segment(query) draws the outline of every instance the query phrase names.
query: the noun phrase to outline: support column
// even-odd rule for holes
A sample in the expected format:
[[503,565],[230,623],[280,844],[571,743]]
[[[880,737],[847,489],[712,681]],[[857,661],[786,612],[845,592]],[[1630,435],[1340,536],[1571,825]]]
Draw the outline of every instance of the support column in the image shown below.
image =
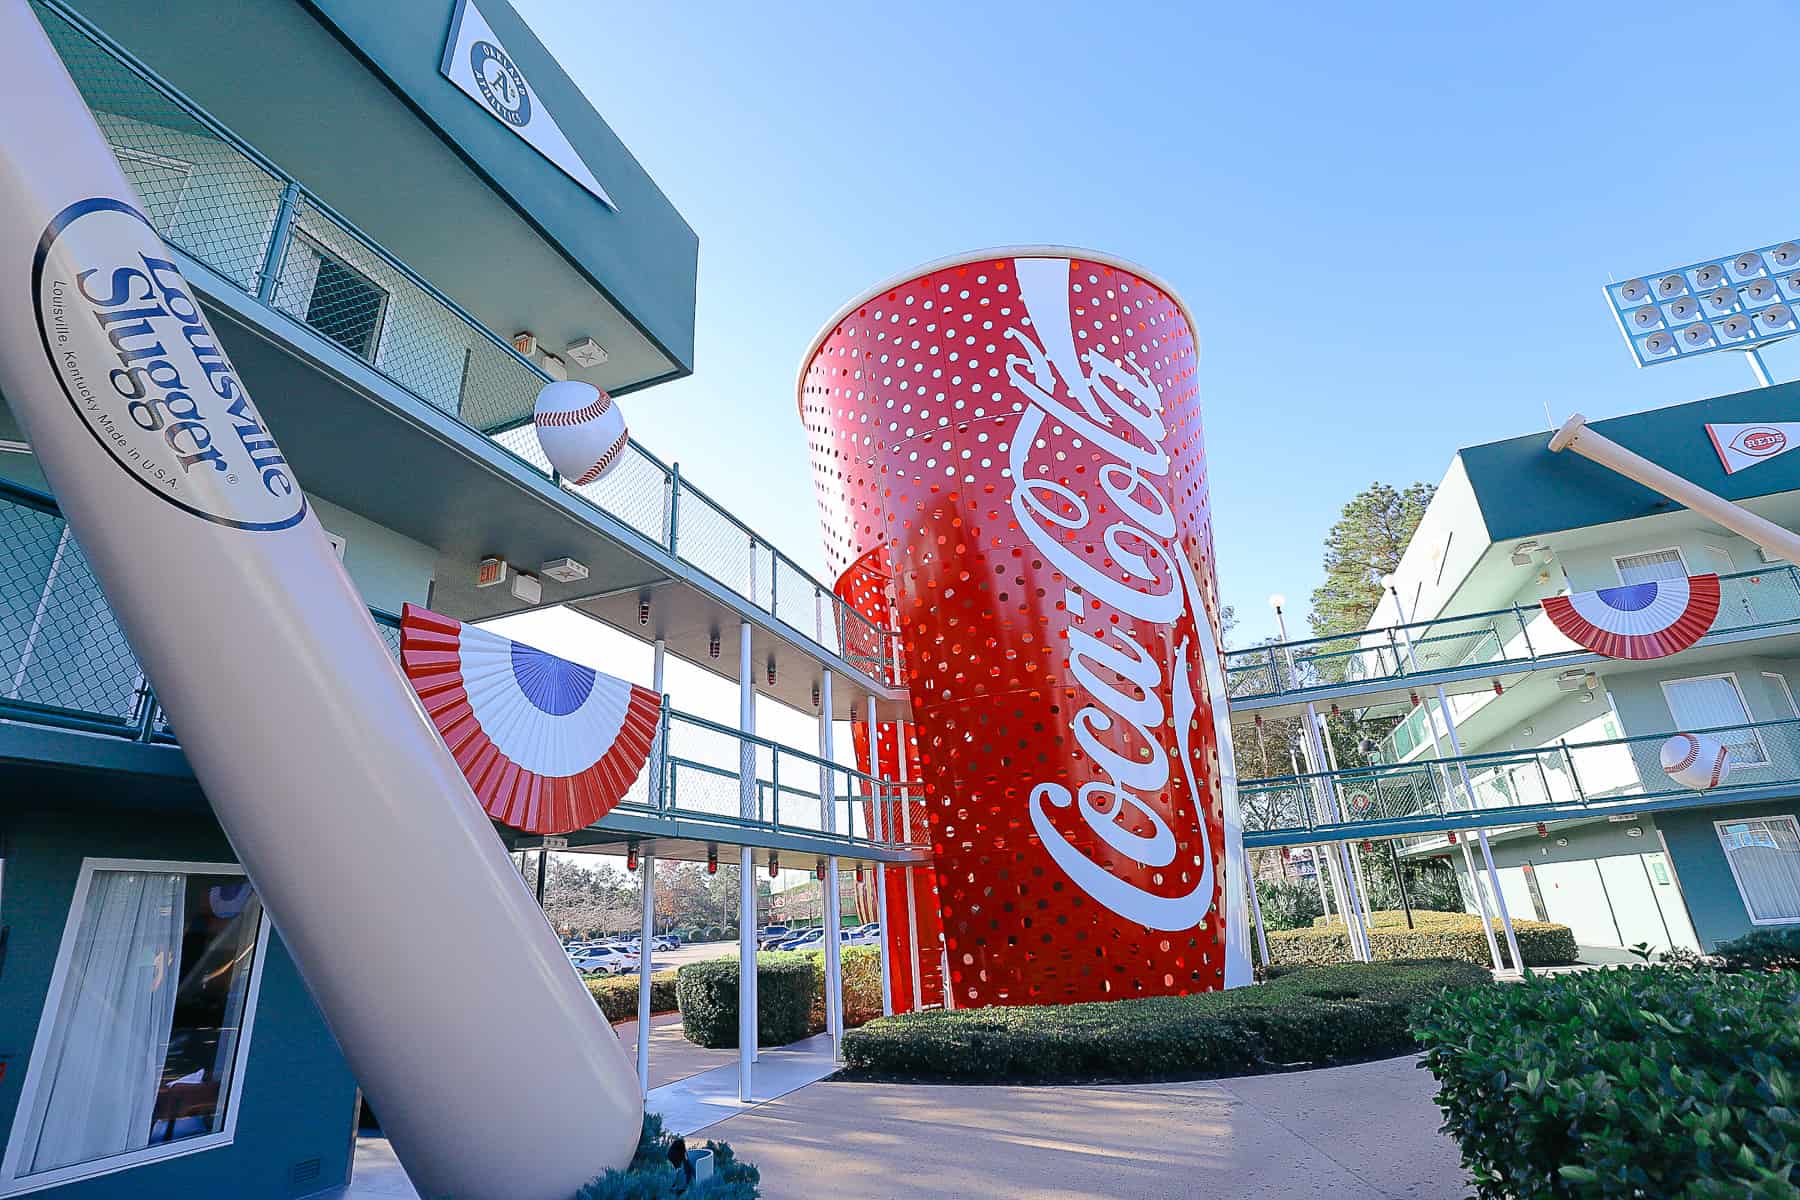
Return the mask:
[[[908,943],[912,988],[912,1011],[919,1011],[922,1007],[922,968],[915,891],[914,868],[910,862],[904,866],[906,902],[908,921]],[[907,748],[907,729],[904,722],[896,721],[895,733],[898,750],[897,776],[899,784],[899,805],[902,840],[908,845],[912,845],[911,810],[911,794],[908,786],[909,766]]]
[[[891,969],[891,935],[887,904],[886,863],[878,861],[874,863],[879,929],[880,968],[883,1016],[893,1016]],[[875,815],[872,837],[879,843],[887,841],[886,789],[881,782],[878,748],[878,726],[876,720],[876,699],[872,695],[867,698],[867,711],[872,809]]]
[[1505,969],[1493,930],[1488,906],[1480,885],[1480,881],[1466,837],[1455,835],[1460,843],[1471,888],[1477,901],[1481,922],[1493,965],[1496,973]]
[[[1373,919],[1354,846],[1347,841],[1336,843],[1336,854],[1342,867],[1346,894],[1351,903],[1350,910],[1358,915],[1358,933],[1363,946],[1363,961],[1373,961],[1372,939]],[[1324,718],[1309,703],[1309,715],[1315,728],[1318,749],[1322,759],[1334,775],[1341,770]],[[1331,818],[1341,823],[1345,820],[1333,785],[1328,789]]]
[[[747,845],[740,850],[739,946],[740,964],[739,997],[739,1035],[740,1099],[747,1102],[752,1098],[752,1074],[758,1051],[758,1009],[756,960],[758,939],[754,867],[751,850]],[[755,733],[755,721],[751,628],[748,622],[740,622],[739,667],[740,698],[739,731],[747,736]],[[746,737],[740,739],[740,817],[747,821],[759,820],[755,745]]]
[[[1353,955],[1366,963],[1372,958],[1366,937],[1366,927],[1361,905],[1357,898],[1344,842],[1333,842],[1331,856],[1333,861],[1332,888],[1346,923],[1346,931]],[[1304,744],[1309,753],[1309,766],[1316,772],[1315,781],[1318,785],[1317,798],[1322,818],[1333,823],[1341,822],[1331,784],[1323,775],[1329,770],[1329,761],[1315,705],[1308,703],[1306,713],[1307,739]]]
[[[828,856],[822,908],[826,926],[825,943],[826,1029],[832,1038],[834,1061],[840,1058],[843,1032],[843,1008],[840,929],[841,923],[838,857]],[[832,673],[827,669],[821,678],[820,755],[826,765],[821,768],[821,827],[829,836],[836,833],[835,772],[831,764],[835,762]]]
[[[1478,837],[1496,907],[1499,913],[1514,971],[1523,969],[1518,945],[1485,830],[1478,830]],[[1458,729],[1444,689],[1440,684],[1437,690],[1440,709],[1444,716],[1448,735],[1457,758],[1460,777],[1471,811],[1478,806],[1463,754]]]
[[1262,963],[1266,970],[1270,963],[1269,953],[1264,924],[1260,911],[1260,904],[1256,886],[1257,880],[1251,865],[1250,852],[1246,847],[1242,852],[1244,870],[1256,936]]
[[637,1012],[637,1064],[641,1095],[648,1095],[649,1061],[649,1036],[651,1017],[651,978],[653,971],[654,907],[654,851],[644,848],[640,852],[642,909],[641,916],[639,980]]

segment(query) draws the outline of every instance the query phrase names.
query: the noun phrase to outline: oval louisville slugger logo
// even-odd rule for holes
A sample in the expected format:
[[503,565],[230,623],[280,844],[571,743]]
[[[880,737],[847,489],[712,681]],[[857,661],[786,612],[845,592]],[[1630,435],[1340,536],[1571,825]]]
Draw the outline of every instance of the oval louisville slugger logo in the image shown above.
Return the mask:
[[149,491],[189,513],[215,523],[247,530],[276,530],[296,525],[306,514],[306,500],[287,463],[200,310],[196,298],[148,220],[133,206],[107,196],[73,203],[54,218],[41,237],[33,262],[32,285],[43,349],[76,415],[109,456]]

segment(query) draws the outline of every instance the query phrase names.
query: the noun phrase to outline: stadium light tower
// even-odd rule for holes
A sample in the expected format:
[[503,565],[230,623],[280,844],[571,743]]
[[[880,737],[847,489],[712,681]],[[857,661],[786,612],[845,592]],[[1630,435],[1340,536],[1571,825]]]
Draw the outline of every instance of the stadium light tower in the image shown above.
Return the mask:
[[1722,350],[1744,351],[1761,386],[1773,383],[1759,348],[1800,332],[1795,308],[1800,305],[1800,242],[1788,242],[1606,284],[1604,291],[1639,367]]

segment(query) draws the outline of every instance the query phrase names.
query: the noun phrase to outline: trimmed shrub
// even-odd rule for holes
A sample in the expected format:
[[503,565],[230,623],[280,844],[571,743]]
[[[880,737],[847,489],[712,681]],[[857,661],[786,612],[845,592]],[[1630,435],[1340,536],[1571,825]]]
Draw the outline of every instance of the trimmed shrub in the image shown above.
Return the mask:
[[[637,1013],[639,975],[591,976],[584,979],[588,991],[609,1021],[635,1020]],[[651,977],[651,1006],[653,1014],[674,1011],[677,1006],[677,971],[654,971]]]
[[[879,950],[871,946],[845,946],[841,952],[844,996],[843,1000],[846,1029],[855,1028],[880,1017],[882,1008],[880,978]],[[814,968],[814,995],[809,1017],[809,1030],[816,1033],[826,1029],[824,957],[823,949],[804,953]]]
[[1257,883],[1258,900],[1265,930],[1272,932],[1306,927],[1323,913],[1316,886],[1310,883],[1286,880],[1264,880]]
[[[1479,915],[1415,911],[1413,929],[1407,929],[1403,913],[1375,912],[1371,945],[1377,960],[1455,959],[1483,966],[1492,964]],[[1312,928],[1267,933],[1271,956],[1276,965],[1325,965],[1350,961],[1347,930],[1341,921],[1320,919]],[[1575,962],[1577,951],[1572,931],[1566,926],[1547,922],[1513,921],[1513,926],[1526,966],[1548,966]],[[1511,959],[1497,920],[1492,922],[1503,961]]]
[[1444,995],[1423,1009],[1414,1024],[1440,1088],[1437,1100],[1482,1200],[1656,1197],[1696,1198],[1791,1197],[1800,1193],[1800,987],[1800,975],[1787,972],[1735,975],[1658,966],[1578,973]]
[[[677,992],[685,1037],[693,1043],[710,1048],[737,1048],[739,965],[735,957],[687,964],[678,969]],[[808,1035],[815,972],[805,956],[789,953],[762,953],[757,955],[758,1045],[771,1046],[786,1045]]]
[[1780,929],[1762,929],[1717,946],[1714,952],[1720,970],[1731,972],[1800,971],[1800,927]]
[[737,1162],[729,1144],[709,1140],[704,1147],[713,1153],[714,1171],[712,1179],[689,1190],[677,1190],[677,1175],[667,1156],[672,1139],[664,1133],[660,1114],[645,1113],[638,1147],[624,1171],[608,1171],[581,1187],[574,1200],[677,1200],[756,1200],[760,1195],[760,1174],[752,1164]]
[[1392,1055],[1415,1048],[1408,1021],[1414,1009],[1446,988],[1491,983],[1486,972],[1462,962],[1436,962],[1331,965],[1274,972],[1269,983],[1230,991],[1057,1006],[1001,1007],[954,1011],[932,1010],[880,1019],[845,1034],[842,1051],[851,1072],[865,1076],[959,1082],[1049,1082],[1134,1081],[1247,1073]]

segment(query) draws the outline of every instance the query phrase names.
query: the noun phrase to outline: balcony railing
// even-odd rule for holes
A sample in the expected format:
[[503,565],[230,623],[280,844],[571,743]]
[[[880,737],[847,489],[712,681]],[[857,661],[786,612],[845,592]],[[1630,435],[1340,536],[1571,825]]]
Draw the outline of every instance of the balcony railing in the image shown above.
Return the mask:
[[[1585,809],[1615,806],[1624,801],[1659,800],[1697,794],[1675,783],[1661,768],[1660,751],[1670,734],[1656,734],[1242,782],[1239,789],[1245,833],[1291,833],[1325,830],[1332,836],[1380,836],[1385,828],[1428,829],[1432,818],[1458,818],[1493,811],[1496,824],[1508,823],[1519,810],[1552,811],[1559,816],[1577,816]],[[1717,740],[1729,750],[1731,767],[1723,784],[1706,795],[1728,797],[1734,793],[1783,785],[1800,786],[1800,718],[1697,730]]]
[[[1529,669],[1586,652],[1554,627],[1540,605],[1534,604],[1338,635],[1227,651],[1225,655],[1229,694],[1234,701],[1294,695],[1345,685],[1393,683],[1460,669],[1491,667],[1497,672]],[[1721,576],[1721,607],[1710,634],[1780,628],[1800,624],[1800,573],[1792,566],[1770,565],[1764,569]]]
[[[79,547],[50,497],[0,480],[0,718],[79,730],[147,743],[174,744],[177,739]],[[666,712],[652,761],[622,802],[623,811],[712,824],[831,837],[853,845],[919,850],[926,844],[926,818],[919,786],[887,781],[799,750],[681,712]],[[391,654],[399,658],[399,618],[370,610]],[[754,812],[744,810],[739,784],[741,773],[754,778]],[[830,796],[830,816],[819,800]]]
[[33,0],[36,11],[164,239],[244,292],[318,333],[394,385],[496,443],[515,458],[520,470],[555,482],[873,679],[894,685],[900,678],[892,652],[898,642],[655,456],[633,441],[625,457],[602,481],[577,487],[555,477],[528,424],[536,396],[548,376],[470,314],[58,0]]

